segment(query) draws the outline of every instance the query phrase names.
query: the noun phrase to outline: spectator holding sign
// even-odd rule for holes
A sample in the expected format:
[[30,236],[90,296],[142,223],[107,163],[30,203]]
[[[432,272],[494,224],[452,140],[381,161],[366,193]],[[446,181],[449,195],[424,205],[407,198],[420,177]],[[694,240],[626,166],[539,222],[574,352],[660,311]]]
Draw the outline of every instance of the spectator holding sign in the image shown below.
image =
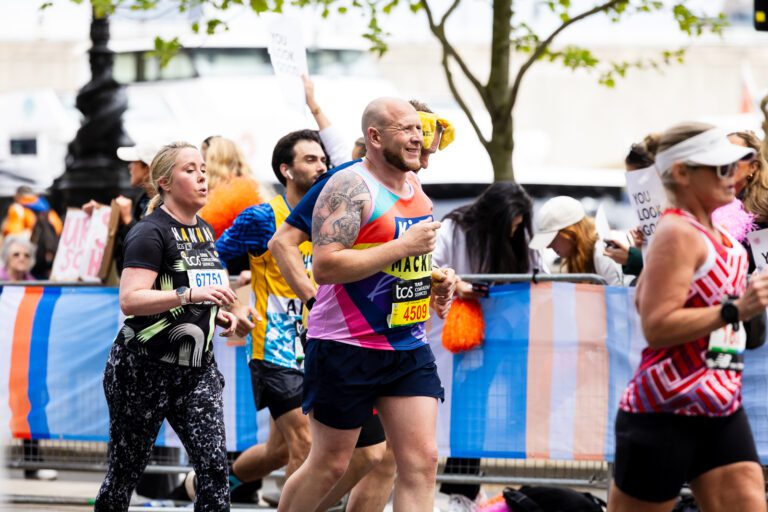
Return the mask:
[[[649,225],[641,225],[630,231],[630,237],[613,237],[607,241],[604,254],[623,266],[622,271],[627,275],[639,276],[643,266],[641,247],[647,243],[655,224]],[[664,194],[653,167],[659,135],[653,133],[648,135],[639,143],[633,144],[625,159],[625,168],[628,173],[648,170],[654,174],[645,178],[655,180],[656,187],[647,184],[647,189],[641,192],[641,196],[651,201],[649,208],[656,210],[656,204],[653,200],[664,200],[653,196],[653,192]],[[628,188],[631,194],[630,180],[628,176]]]
[[147,216],[132,229],[125,242],[125,266],[120,284],[120,305],[126,319],[113,345],[104,374],[104,388],[110,415],[110,433],[108,470],[95,502],[95,511],[126,511],[133,491],[149,459],[153,444],[164,419],[168,420],[187,451],[198,478],[197,511],[228,511],[230,504],[222,394],[223,380],[214,360],[212,346],[215,323],[226,328],[222,335],[232,335],[237,327],[237,317],[220,309],[237,300],[216,252],[212,228],[196,215],[207,201],[207,182],[204,163],[198,150],[188,143],[174,143],[161,148],[150,165],[150,180],[157,194],[150,203]]
[[[133,199],[121,195],[114,199],[119,211],[119,223],[115,238],[115,246],[114,255],[116,267],[118,274],[122,273],[123,265],[124,244],[128,233],[145,215],[150,199],[156,194],[150,180],[150,165],[160,146],[151,142],[142,142],[134,146],[119,147],[116,154],[120,160],[128,163],[130,179],[130,186],[138,190],[138,194]],[[97,201],[92,200],[82,206],[82,210],[90,216],[96,208],[102,206]]]
[[766,511],[764,480],[748,420],[741,403],[743,352],[750,342],[742,323],[762,313],[768,304],[768,276],[756,273],[747,285],[747,258],[745,250],[726,230],[711,222],[712,211],[734,200],[735,173],[739,159],[755,154],[753,149],[731,144],[724,133],[704,123],[685,123],[674,126],[662,134],[655,161],[672,206],[664,212],[655,232],[637,288],[637,306],[648,347],[643,350],[639,366],[622,396],[616,421],[615,483],[609,497],[609,512],[671,510],[684,483],[688,483],[702,509]]

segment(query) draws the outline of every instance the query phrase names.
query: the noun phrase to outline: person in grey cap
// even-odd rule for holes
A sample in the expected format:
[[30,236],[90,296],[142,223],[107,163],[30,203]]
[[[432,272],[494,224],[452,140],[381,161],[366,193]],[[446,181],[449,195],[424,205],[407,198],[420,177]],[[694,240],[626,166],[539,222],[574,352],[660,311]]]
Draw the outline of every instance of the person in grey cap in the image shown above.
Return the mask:
[[[134,146],[118,148],[116,153],[120,160],[127,162],[130,175],[130,186],[140,190],[139,194],[133,199],[120,195],[115,199],[120,211],[120,223],[116,236],[114,256],[118,273],[122,273],[123,263],[123,243],[129,231],[137,222],[143,218],[150,200],[155,194],[149,179],[149,171],[150,165],[160,146],[153,143],[140,143]],[[81,207],[89,216],[95,207],[102,206],[93,199]]]

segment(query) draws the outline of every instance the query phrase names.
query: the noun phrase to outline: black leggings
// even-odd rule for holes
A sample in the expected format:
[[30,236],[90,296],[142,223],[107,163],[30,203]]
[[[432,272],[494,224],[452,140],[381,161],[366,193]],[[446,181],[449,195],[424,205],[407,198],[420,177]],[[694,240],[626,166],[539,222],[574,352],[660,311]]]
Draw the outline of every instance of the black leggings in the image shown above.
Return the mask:
[[152,448],[163,421],[166,417],[186,449],[197,476],[197,498],[194,511],[228,511],[230,505],[222,396],[223,378],[214,363],[202,368],[188,368],[154,361],[138,355],[119,345],[113,345],[104,375],[104,387],[110,415],[110,440],[108,450],[108,470],[95,502],[95,511],[127,511],[132,493],[151,456]]

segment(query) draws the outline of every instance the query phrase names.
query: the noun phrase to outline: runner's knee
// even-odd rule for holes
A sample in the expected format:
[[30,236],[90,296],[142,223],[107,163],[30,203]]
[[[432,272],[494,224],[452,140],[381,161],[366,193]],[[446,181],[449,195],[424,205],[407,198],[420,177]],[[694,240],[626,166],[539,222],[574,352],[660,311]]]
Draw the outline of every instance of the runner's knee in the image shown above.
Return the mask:
[[378,465],[383,461],[386,451],[386,443],[380,443],[378,444],[356,449],[355,452],[355,457],[357,457],[359,462],[367,467],[373,467]]

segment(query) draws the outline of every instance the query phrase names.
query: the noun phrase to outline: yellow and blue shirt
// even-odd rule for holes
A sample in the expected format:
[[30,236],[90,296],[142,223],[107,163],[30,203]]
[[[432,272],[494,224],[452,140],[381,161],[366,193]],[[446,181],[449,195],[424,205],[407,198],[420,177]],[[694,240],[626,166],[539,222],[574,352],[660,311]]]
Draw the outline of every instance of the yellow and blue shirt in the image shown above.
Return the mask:
[[[249,359],[261,360],[286,367],[297,368],[295,348],[297,341],[297,326],[301,321],[303,304],[283,278],[275,260],[266,246],[276,230],[285,220],[291,210],[284,196],[275,196],[269,202],[247,208],[239,214],[232,226],[225,231],[216,243],[216,248],[222,261],[226,263],[247,254],[250,266],[253,305],[262,318],[249,335],[248,351]],[[312,248],[310,241],[299,245],[308,274],[311,272]]]

